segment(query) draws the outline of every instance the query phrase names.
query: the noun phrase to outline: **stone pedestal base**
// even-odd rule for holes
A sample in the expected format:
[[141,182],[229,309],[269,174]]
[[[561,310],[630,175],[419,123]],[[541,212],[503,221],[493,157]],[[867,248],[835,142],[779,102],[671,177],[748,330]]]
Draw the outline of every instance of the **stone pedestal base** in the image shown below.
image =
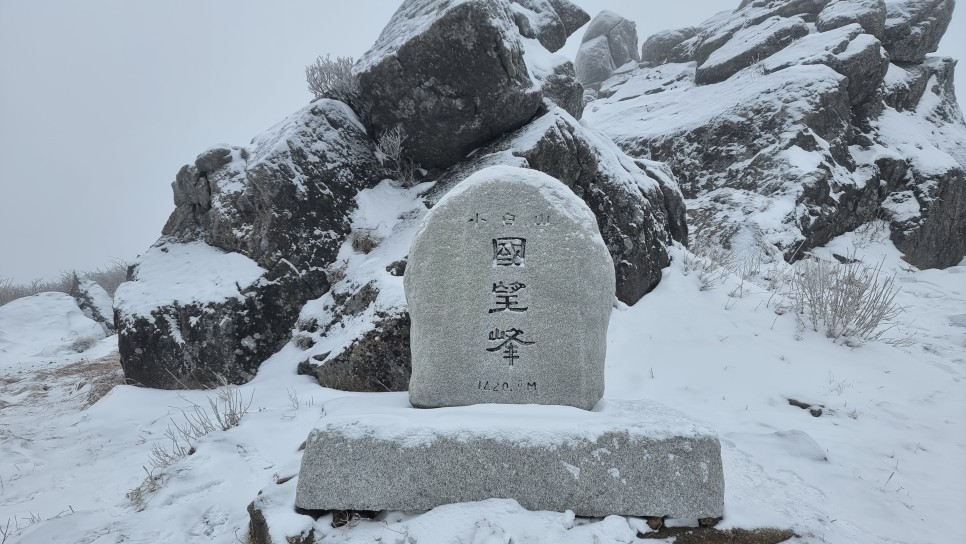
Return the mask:
[[601,401],[592,412],[564,406],[487,404],[450,408],[412,409],[406,393],[343,397],[325,404],[325,416],[308,438],[298,481],[296,507],[309,510],[428,510],[440,505],[497,498],[514,499],[529,510],[571,511],[580,516],[665,516],[673,518],[713,518],[722,517],[724,484],[719,440],[712,428],[682,413],[650,401]]

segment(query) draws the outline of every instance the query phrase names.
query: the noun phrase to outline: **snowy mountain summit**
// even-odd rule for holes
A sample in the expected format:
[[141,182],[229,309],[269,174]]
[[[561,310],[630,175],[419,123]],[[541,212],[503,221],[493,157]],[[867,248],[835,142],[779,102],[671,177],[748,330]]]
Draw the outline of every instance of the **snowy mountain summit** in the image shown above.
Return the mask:
[[[955,0],[747,0],[698,24],[638,38],[634,22],[608,10],[591,19],[573,0],[404,0],[374,44],[339,85],[244,145],[219,144],[205,150],[173,176],[174,209],[158,241],[141,255],[112,299],[91,281],[76,277],[71,294],[42,293],[0,306],[0,541],[238,543],[323,542],[605,544],[644,542],[777,544],[962,542],[966,491],[966,124],[953,92],[955,60],[932,56],[949,23]],[[549,353],[539,377],[513,383],[503,375],[468,382],[451,360],[468,341],[495,365],[524,364],[524,354]],[[636,509],[649,501],[681,500],[682,494],[651,491],[675,479],[701,509]],[[550,181],[553,192],[501,194],[509,172]],[[485,203],[451,212],[482,170],[486,177]],[[535,205],[545,204],[574,221],[551,236]],[[522,269],[526,251],[568,262],[544,270]],[[586,28],[576,60],[557,53],[582,28]],[[519,403],[463,404],[513,391]],[[425,231],[426,220],[452,212],[453,222]],[[665,447],[627,446],[641,436],[664,440]],[[445,443],[446,458],[423,454],[436,439]],[[628,482],[645,473],[655,484],[628,490]],[[579,462],[560,462],[567,448],[582,450]],[[487,219],[481,238],[458,238]],[[530,214],[527,230],[502,231]],[[407,304],[405,283],[424,300]],[[539,322],[510,319],[530,309]],[[299,485],[309,509],[296,509]],[[583,265],[565,250],[582,247]],[[444,328],[466,334],[433,338]],[[546,383],[568,384],[544,395]]]

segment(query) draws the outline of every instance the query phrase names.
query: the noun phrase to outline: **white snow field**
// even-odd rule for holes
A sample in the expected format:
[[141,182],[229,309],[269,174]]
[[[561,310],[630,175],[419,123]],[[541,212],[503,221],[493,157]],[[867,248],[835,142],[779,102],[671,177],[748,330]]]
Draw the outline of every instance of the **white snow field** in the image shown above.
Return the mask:
[[[700,260],[678,246],[658,288],[632,307],[616,306],[609,329],[605,399],[654,399],[712,424],[721,435],[726,483],[726,515],[719,528],[789,527],[798,535],[790,542],[867,543],[963,543],[966,532],[961,520],[966,503],[966,264],[944,270],[917,270],[904,263],[881,229],[874,225],[813,252],[821,258],[850,254],[897,276],[898,303],[906,307],[899,327],[854,348],[799,325],[786,300],[765,288],[790,267],[761,255],[735,255],[731,274],[700,269]],[[120,385],[88,407],[92,385],[103,374],[117,378],[116,337],[103,339],[81,354],[70,349],[74,336],[97,332],[63,297],[44,294],[0,307],[0,541],[9,543],[231,543],[247,541],[248,505],[262,489],[275,536],[313,531],[318,542],[464,543],[632,543],[649,530],[643,520],[630,518],[581,519],[568,512],[527,512],[509,498],[443,506],[428,512],[389,512],[333,529],[331,514],[316,520],[293,512],[294,488],[302,443],[330,398],[381,394],[354,394],[321,388],[309,377],[296,375],[296,364],[306,356],[291,343],[267,361],[252,382],[237,389],[249,408],[237,427],[204,435],[193,443],[195,452],[160,470],[150,464],[152,448],[172,448],[165,431],[216,395],[217,391],[163,391]],[[414,191],[383,185],[371,191],[388,209],[364,206],[371,214],[398,217],[396,210],[413,210]],[[412,231],[388,239],[383,251],[404,251]],[[349,262],[349,275],[364,273],[369,256],[356,254]],[[135,502],[127,495],[145,481],[148,471],[154,476]],[[789,399],[823,410],[820,417],[789,403]]]

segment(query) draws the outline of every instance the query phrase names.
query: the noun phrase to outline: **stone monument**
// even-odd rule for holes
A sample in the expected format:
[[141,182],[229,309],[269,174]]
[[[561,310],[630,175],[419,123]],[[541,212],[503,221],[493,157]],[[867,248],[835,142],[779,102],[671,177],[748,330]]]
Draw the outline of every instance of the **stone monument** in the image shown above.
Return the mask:
[[603,396],[606,332],[615,297],[615,267],[598,229],[596,218],[587,205],[562,183],[537,171],[497,166],[480,172],[454,188],[433,208],[414,239],[404,280],[411,321],[412,375],[409,388],[411,405],[422,408],[490,403],[569,405],[591,410]]
[[514,499],[529,510],[571,511],[580,516],[624,515],[701,519],[722,517],[724,484],[719,441],[714,430],[689,416],[653,402],[602,400],[607,325],[614,299],[614,268],[591,211],[560,181],[536,171],[496,165],[473,174],[445,196],[427,216],[414,241],[404,280],[412,321],[413,371],[409,397],[404,393],[346,397],[325,403],[325,414],[307,440],[297,485],[296,506],[306,510],[427,510],[443,504],[499,498]]

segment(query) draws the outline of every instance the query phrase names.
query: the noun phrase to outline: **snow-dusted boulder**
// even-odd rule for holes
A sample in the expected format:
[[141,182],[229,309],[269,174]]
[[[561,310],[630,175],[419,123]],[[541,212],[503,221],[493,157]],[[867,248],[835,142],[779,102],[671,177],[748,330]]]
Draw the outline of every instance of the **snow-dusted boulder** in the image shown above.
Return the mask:
[[697,26],[698,32],[694,37],[686,40],[673,48],[668,58],[668,62],[688,62],[693,61],[703,64],[710,55],[730,41],[735,34],[743,29],[757,25],[773,17],[789,18],[798,16],[807,21],[813,21],[817,15],[827,4],[829,0],[756,0],[743,2],[736,10],[718,13]]
[[115,328],[112,298],[103,287],[85,275],[74,272],[72,277],[70,289],[68,294],[74,298],[78,306],[87,317],[101,324],[107,332],[113,332]]
[[[134,281],[124,284],[116,308],[122,364],[128,377],[146,386],[168,388],[206,386],[223,379],[237,384],[252,378],[259,364],[288,340],[303,303],[326,293],[330,285],[326,272],[350,231],[349,219],[359,189],[373,186],[384,172],[364,127],[345,104],[320,99],[254,139],[248,147],[219,146],[202,153],[193,164],[182,168],[173,184],[176,208],[164,228],[162,239],[143,257],[134,272]],[[224,282],[232,288],[214,298],[193,298],[185,294],[206,292],[208,280]],[[225,277],[201,279],[221,266],[237,266],[249,271],[235,284],[231,269],[224,270]],[[193,268],[200,252],[206,252],[199,270]],[[184,286],[184,292],[169,289],[172,280]],[[234,257],[214,257],[224,250]],[[180,276],[166,278],[166,271]]]
[[758,24],[743,29],[737,32],[724,44],[713,52],[697,67],[695,81],[699,84],[717,83],[726,80],[739,71],[781,50],[794,41],[808,34],[808,28],[804,20],[799,17],[785,18],[776,16],[765,20]]
[[377,134],[400,126],[407,136],[406,151],[410,159],[426,168],[444,168],[462,159],[467,153],[501,134],[522,126],[534,115],[541,104],[542,95],[539,85],[531,79],[513,12],[507,0],[405,0],[392,17],[375,44],[353,68],[359,83],[361,102],[367,104],[370,128]]
[[886,19],[886,4],[884,0],[832,0],[819,14],[815,26],[820,33],[853,24],[859,24],[865,32],[879,39],[883,37]]
[[537,39],[549,52],[555,52],[561,49],[566,43],[568,37],[590,20],[589,14],[568,0],[509,0],[514,4],[510,7],[513,11],[515,21],[522,36]]
[[200,239],[213,246],[244,254],[270,270],[281,267],[295,271],[307,281],[318,285],[318,293],[324,292],[326,287],[323,270],[333,259],[348,231],[348,216],[353,208],[353,198],[360,189],[372,186],[381,179],[382,171],[372,142],[355,114],[341,102],[324,99],[309,105],[257,137],[246,147],[219,146],[202,153],[193,164],[184,166],[172,184],[176,208],[161,233],[183,241]]
[[604,136],[586,128],[562,110],[555,109],[513,134],[478,151],[471,160],[460,164],[446,172],[429,196],[430,202],[435,202],[452,187],[480,168],[499,164],[536,169],[559,179],[585,201],[597,217],[599,228],[615,264],[618,299],[632,305],[660,282],[662,268],[670,263],[666,247],[673,240],[687,242],[687,229],[683,201],[675,180],[662,164],[644,160],[633,161]]
[[614,12],[605,10],[598,14],[590,23],[584,35],[576,56],[575,62],[578,79],[585,85],[593,85],[602,82],[616,69],[631,61],[640,61],[636,24]]
[[824,32],[812,34],[796,42],[779,53],[765,59],[762,63],[765,72],[770,73],[796,65],[819,64],[827,65],[848,79],[847,85],[851,104],[855,105],[865,102],[877,92],[888,70],[889,59],[877,38],[863,32],[863,27],[856,23]]
[[889,0],[887,4],[887,17],[882,41],[893,62],[921,62],[927,54],[935,51],[950,22],[955,4],[955,0]]
[[673,49],[685,41],[694,37],[698,31],[698,27],[686,27],[679,29],[662,31],[654,34],[647,38],[642,46],[641,56],[641,60],[648,63],[661,64],[669,61]]
[[122,283],[115,296],[115,319],[118,326],[118,343],[122,366],[127,379],[137,385],[168,389],[212,387],[222,383],[245,383],[254,376],[260,364],[288,340],[300,306],[299,301],[293,299],[293,278],[270,279],[269,272],[241,253],[229,253],[201,242],[177,243],[163,238],[138,259],[132,281]]

